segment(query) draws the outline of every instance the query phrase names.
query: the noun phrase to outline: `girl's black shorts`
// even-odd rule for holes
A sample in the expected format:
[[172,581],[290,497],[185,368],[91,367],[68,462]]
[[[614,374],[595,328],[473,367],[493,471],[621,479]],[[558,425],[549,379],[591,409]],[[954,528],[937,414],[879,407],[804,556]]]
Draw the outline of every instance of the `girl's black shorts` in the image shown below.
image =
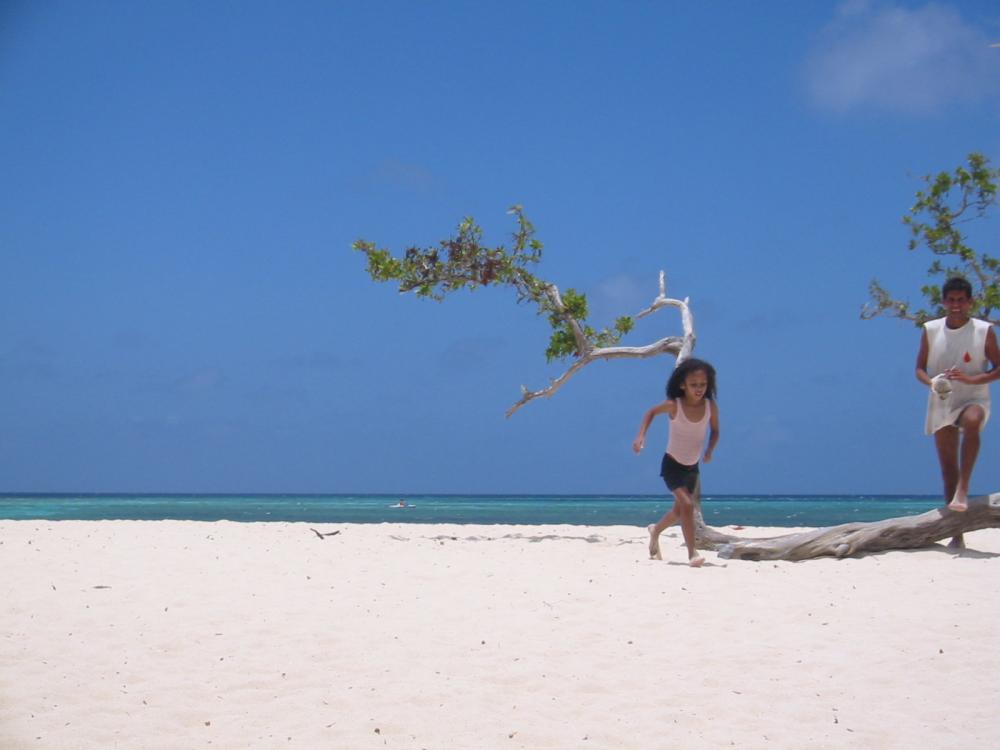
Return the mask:
[[682,487],[693,495],[699,478],[699,464],[685,465],[678,462],[665,452],[661,465],[660,475],[664,480],[668,489],[672,491]]

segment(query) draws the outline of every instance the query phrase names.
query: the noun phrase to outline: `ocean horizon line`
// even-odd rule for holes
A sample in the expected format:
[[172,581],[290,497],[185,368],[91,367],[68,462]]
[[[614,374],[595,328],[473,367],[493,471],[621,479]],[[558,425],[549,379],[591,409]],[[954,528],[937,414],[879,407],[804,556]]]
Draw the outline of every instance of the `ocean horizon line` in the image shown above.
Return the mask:
[[[295,493],[212,493],[0,493],[0,518],[11,520],[178,520],[204,521],[350,523],[437,523],[534,525],[557,524],[582,525],[646,525],[662,516],[673,500],[668,495],[610,494],[521,494],[347,493],[325,494]],[[816,527],[855,521],[873,521],[925,512],[943,504],[939,497],[916,495],[840,495],[832,494],[800,495],[784,493],[771,495],[737,494],[703,495],[701,511],[708,525],[779,526]]]
[[[234,492],[108,491],[0,491],[0,499],[20,497],[43,498],[99,497],[118,498],[138,497],[219,498],[323,498],[346,497],[371,498],[400,498],[433,497],[446,499],[475,498],[534,499],[541,498],[565,499],[608,498],[621,498],[666,499],[666,492],[654,493],[537,493],[527,492],[505,493],[441,492]],[[767,493],[749,492],[707,493],[702,495],[702,500],[741,498],[755,498],[773,500],[867,498],[890,499],[939,499],[939,494],[927,493],[818,492],[808,493],[780,492]]]

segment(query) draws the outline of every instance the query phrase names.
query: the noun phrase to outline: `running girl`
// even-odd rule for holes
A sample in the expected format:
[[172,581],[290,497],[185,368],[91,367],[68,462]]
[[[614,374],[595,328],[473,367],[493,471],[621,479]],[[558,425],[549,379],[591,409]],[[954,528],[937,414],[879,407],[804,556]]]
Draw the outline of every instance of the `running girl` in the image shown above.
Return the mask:
[[[650,536],[649,551],[651,559],[660,559],[659,534],[679,519],[691,566],[698,567],[705,563],[695,547],[694,502],[693,498],[699,477],[699,461],[704,447],[704,462],[709,463],[719,437],[718,409],[714,402],[716,393],[716,372],[709,363],[696,359],[687,359],[676,367],[667,384],[667,400],[650,408],[644,415],[638,435],[631,445],[637,455],[643,449],[648,428],[656,415],[667,414],[670,420],[669,439],[661,465],[661,475],[674,497],[673,507],[658,522],[647,527]],[[709,434],[708,445],[705,449],[705,433]]]

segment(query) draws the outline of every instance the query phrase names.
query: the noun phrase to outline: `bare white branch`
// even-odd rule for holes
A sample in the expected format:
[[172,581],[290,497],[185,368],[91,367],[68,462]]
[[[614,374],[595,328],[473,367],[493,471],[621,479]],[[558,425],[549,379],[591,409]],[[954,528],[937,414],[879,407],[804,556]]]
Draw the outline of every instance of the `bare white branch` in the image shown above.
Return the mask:
[[[562,375],[555,379],[544,389],[532,391],[521,385],[521,398],[506,411],[507,418],[530,401],[540,397],[549,398],[563,386],[574,374],[587,365],[597,360],[628,359],[642,359],[669,353],[675,355],[678,363],[691,356],[695,343],[694,323],[687,297],[683,301],[665,297],[665,274],[661,270],[659,280],[659,294],[648,307],[633,317],[640,318],[645,317],[665,307],[676,307],[680,310],[683,335],[666,337],[645,346],[635,346],[591,347],[587,342],[577,321],[569,319],[581,355]],[[554,285],[550,285],[547,291],[552,301],[560,310],[564,309],[558,290]]]

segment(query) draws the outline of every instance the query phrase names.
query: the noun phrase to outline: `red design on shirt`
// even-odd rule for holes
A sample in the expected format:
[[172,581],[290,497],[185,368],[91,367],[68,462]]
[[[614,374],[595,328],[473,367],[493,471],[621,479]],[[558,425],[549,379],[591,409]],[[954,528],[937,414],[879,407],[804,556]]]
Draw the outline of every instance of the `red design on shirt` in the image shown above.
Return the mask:
[[973,360],[972,359],[969,353],[967,351],[964,355],[964,359],[963,357],[965,363],[969,363]]

